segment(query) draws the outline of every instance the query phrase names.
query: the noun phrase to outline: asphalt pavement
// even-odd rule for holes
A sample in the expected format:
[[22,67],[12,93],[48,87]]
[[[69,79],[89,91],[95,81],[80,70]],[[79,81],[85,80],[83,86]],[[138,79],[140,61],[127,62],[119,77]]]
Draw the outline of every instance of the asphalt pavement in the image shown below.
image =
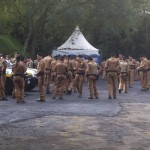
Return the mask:
[[134,87],[129,89],[127,93],[117,94],[117,99],[108,100],[107,87],[107,82],[100,79],[97,84],[99,93],[99,99],[88,100],[89,94],[87,82],[84,83],[83,97],[79,99],[77,93],[73,93],[70,95],[64,95],[64,100],[55,99],[54,101],[51,94],[46,96],[46,102],[43,103],[35,102],[38,97],[38,92],[37,88],[30,92],[26,92],[25,104],[17,104],[10,96],[8,101],[0,101],[0,150],[150,150],[150,118],[149,120],[150,112],[150,90],[146,91],[140,91],[140,81],[135,81]]

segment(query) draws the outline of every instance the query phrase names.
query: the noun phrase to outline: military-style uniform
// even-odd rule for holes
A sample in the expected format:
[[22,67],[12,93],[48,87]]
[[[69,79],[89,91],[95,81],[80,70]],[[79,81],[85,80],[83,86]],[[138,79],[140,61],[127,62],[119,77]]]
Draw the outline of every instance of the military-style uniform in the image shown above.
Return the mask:
[[3,65],[0,61],[0,100],[2,100],[3,96],[3,91],[4,87],[2,86],[4,86],[2,77],[3,73]]
[[56,72],[55,68],[56,64],[60,61],[56,59],[54,59],[53,61],[52,59],[51,66],[51,80],[53,83],[53,88],[55,86],[56,78]]
[[128,77],[129,77],[128,81],[129,87],[132,87],[134,83],[136,71],[136,64],[132,61],[134,60],[130,58],[130,59],[127,60],[127,61],[129,65],[129,73]]
[[3,84],[2,95],[3,99],[6,99],[5,96],[6,98],[5,91],[6,77],[6,73],[7,63],[5,58],[2,58],[2,62],[3,66],[2,71],[2,76]]
[[138,69],[140,76],[141,83],[142,89],[140,89],[144,91],[148,89],[146,88],[149,88],[149,84],[148,86],[149,82],[148,84],[149,80],[149,69],[150,71],[149,67],[150,69],[150,64],[148,59],[144,58],[141,62],[139,67],[138,68]]
[[12,71],[14,75],[13,76],[13,80],[15,92],[15,96],[17,103],[24,102],[24,74],[26,70],[26,69],[25,65],[21,62],[15,62],[17,63],[13,64]]
[[64,62],[67,66],[68,70],[67,75],[66,73],[67,78],[65,92],[66,90],[67,94],[71,94],[71,93],[73,86],[73,65],[70,59],[69,58],[65,60],[64,61]]
[[81,97],[83,93],[82,92],[83,88],[83,84],[85,75],[86,65],[82,60],[83,59],[77,58],[76,66],[75,71],[75,83],[77,90],[79,94],[79,97]]
[[119,92],[120,94],[123,89],[126,94],[127,92],[127,79],[129,71],[129,66],[127,62],[122,60],[119,64],[120,71],[119,80]]
[[110,100],[113,96],[114,99],[116,99],[116,83],[117,75],[117,71],[119,64],[118,58],[117,60],[115,57],[111,57],[110,59],[107,59],[105,66],[106,71],[107,73],[108,87],[108,95]]
[[54,87],[53,99],[55,99],[57,95],[58,89],[59,91],[59,99],[63,99],[64,89],[64,88],[66,85],[65,86],[66,80],[66,74],[68,71],[66,64],[62,61],[61,61],[57,63],[55,67],[56,75],[56,81]]
[[105,63],[107,62],[103,61],[102,63],[101,61],[101,69],[102,75],[102,79],[105,79],[106,77],[106,76]]
[[50,88],[51,74],[51,65],[52,59],[49,55],[44,58],[45,64],[45,80],[44,80],[46,88],[46,93],[49,94],[50,92]]
[[27,61],[27,67],[29,68],[33,68],[33,61],[31,59]]
[[45,97],[44,86],[43,88],[44,84],[44,75],[45,67],[45,63],[43,59],[42,59],[38,62],[37,69],[38,82],[39,94],[39,101],[45,101]]
[[96,84],[98,73],[98,66],[96,62],[92,61],[91,61],[87,63],[87,70],[86,75],[88,80],[88,84],[90,93],[90,95],[89,99],[93,99],[95,97],[97,100],[98,98],[98,94]]

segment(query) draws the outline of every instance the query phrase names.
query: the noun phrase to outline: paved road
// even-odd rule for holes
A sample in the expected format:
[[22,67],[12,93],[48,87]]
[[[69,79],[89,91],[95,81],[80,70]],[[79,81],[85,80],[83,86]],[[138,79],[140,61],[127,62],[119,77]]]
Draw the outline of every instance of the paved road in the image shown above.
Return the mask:
[[16,104],[14,99],[9,98],[9,101],[5,102],[0,102],[0,150],[71,150],[150,150],[150,118],[149,120],[150,112],[150,90],[145,92],[140,92],[140,83],[136,81],[134,87],[127,93],[118,94],[117,100],[108,100],[106,81],[99,80],[98,87],[100,95],[98,100],[88,100],[88,93],[87,82],[84,86],[84,93],[83,98],[78,98],[76,92],[68,96],[65,95],[63,101],[57,100],[52,100],[51,95],[47,95],[46,102],[44,103],[37,103],[36,100],[38,97],[37,89],[31,92],[26,93],[26,104]]

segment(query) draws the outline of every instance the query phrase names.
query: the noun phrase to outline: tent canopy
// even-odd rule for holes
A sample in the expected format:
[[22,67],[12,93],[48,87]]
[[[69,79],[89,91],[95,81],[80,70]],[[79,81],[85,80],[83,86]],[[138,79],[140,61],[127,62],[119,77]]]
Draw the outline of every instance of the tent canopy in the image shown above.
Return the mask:
[[53,50],[53,54],[51,55],[55,56],[59,54],[62,55],[67,55],[71,54],[78,55],[87,54],[85,55],[90,55],[94,54],[99,55],[98,51],[100,51],[94,47],[86,40],[84,36],[80,30],[78,26],[77,26],[74,31],[70,37],[64,44],[57,48],[57,50]]

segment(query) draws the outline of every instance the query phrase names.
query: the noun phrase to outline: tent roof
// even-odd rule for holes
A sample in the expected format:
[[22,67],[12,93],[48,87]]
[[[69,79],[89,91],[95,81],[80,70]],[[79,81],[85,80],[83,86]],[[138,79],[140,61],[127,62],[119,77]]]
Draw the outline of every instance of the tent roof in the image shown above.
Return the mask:
[[57,48],[57,50],[94,50],[98,51],[98,49],[97,49],[90,44],[85,38],[81,31],[80,30],[78,26],[77,26],[74,31],[70,37],[64,44]]

